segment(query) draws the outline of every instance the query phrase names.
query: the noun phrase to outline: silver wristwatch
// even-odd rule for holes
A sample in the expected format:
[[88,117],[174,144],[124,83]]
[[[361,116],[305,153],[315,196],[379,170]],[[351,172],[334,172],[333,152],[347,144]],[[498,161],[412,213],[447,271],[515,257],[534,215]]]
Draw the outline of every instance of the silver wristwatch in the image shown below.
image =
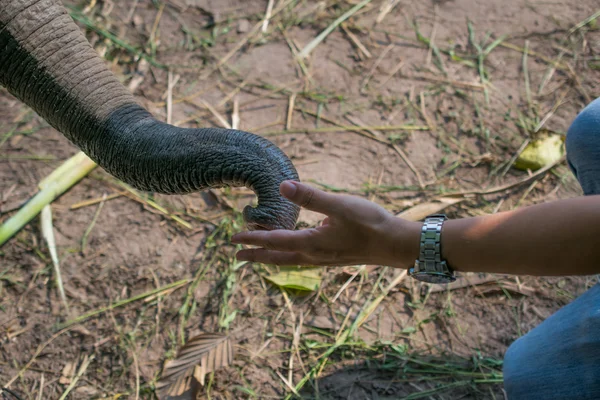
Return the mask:
[[453,270],[449,267],[446,261],[442,260],[441,251],[441,235],[443,223],[448,219],[446,215],[440,214],[436,214],[426,217],[422,229],[421,234],[419,258],[415,262],[414,267],[409,269],[408,274],[419,281],[430,283],[446,284],[456,280]]

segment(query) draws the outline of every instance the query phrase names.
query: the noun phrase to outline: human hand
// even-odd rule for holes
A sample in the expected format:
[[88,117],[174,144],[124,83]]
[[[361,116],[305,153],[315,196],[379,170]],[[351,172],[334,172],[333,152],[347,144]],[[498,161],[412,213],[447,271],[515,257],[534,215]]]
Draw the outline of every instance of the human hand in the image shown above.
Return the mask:
[[382,207],[365,199],[354,196],[330,194],[301,183],[292,181],[285,181],[280,186],[281,194],[294,203],[309,210],[325,214],[326,218],[319,227],[295,231],[283,230],[242,232],[232,237],[232,243],[258,246],[258,248],[241,250],[237,254],[238,260],[280,265],[316,265],[320,266],[374,264],[401,267],[409,267],[417,256],[419,246],[420,224],[403,220],[395,217]]

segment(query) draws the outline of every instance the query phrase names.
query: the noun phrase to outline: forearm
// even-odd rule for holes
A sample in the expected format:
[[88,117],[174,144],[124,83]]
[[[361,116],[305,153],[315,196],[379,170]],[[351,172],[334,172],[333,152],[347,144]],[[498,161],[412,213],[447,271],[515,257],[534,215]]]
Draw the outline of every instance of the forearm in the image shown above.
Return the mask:
[[[588,196],[552,202],[501,213],[479,217],[450,220],[444,223],[441,243],[442,255],[451,267],[457,271],[501,273],[520,275],[583,275],[600,273],[600,196]],[[418,254],[418,239],[411,227],[411,239],[404,238],[411,246],[410,257],[416,258]]]

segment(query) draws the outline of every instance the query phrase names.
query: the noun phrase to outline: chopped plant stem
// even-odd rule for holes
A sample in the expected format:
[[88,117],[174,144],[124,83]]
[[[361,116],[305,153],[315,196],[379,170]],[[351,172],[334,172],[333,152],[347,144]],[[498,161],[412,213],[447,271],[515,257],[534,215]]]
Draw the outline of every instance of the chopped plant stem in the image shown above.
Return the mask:
[[45,206],[49,204],[86,176],[90,172],[96,167],[96,164],[83,153],[80,152],[66,161],[56,170],[49,176],[40,183],[41,190],[31,199],[12,217],[5,222],[0,227],[0,247],[25,226],[30,221],[38,215]]

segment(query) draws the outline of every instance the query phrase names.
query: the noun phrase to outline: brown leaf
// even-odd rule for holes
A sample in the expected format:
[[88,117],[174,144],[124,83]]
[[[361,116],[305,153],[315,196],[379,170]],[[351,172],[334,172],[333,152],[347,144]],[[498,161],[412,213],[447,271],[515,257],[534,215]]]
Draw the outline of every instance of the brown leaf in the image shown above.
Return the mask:
[[192,376],[203,385],[206,374],[227,366],[233,361],[233,354],[231,342],[229,337],[225,335],[214,333],[204,333],[190,339],[180,350],[176,358],[165,363],[162,374],[161,379],[157,382],[156,387],[160,399],[170,399],[174,396],[180,396],[191,388],[193,381]]
[[74,375],[76,371],[76,364],[77,363],[69,361],[71,362],[67,362],[63,368],[61,375],[59,379],[59,383],[65,385],[69,384]]

